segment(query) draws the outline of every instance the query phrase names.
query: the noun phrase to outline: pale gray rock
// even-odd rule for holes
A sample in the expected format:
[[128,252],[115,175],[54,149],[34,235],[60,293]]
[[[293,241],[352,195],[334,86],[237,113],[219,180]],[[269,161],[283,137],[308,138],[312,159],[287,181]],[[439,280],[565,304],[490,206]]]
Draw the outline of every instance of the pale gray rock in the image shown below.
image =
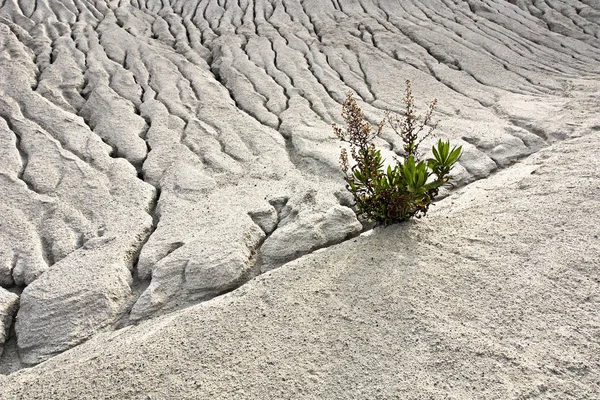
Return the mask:
[[287,262],[316,250],[345,240],[358,235],[362,230],[362,226],[351,209],[340,205],[331,205],[328,209],[324,206],[328,203],[320,203],[315,199],[316,191],[311,191],[300,197],[294,198],[287,202],[279,214],[280,220],[275,231],[267,238],[261,247],[260,252],[261,271],[267,271],[273,269]]
[[31,283],[45,271],[48,269],[48,264],[43,255],[43,241],[36,234],[36,227],[29,222],[25,214],[21,210],[0,205],[0,213],[2,217],[0,224],[0,286],[9,287],[15,285],[26,285]]
[[488,176],[499,167],[494,160],[471,144],[465,141],[455,144],[462,146],[463,153],[462,153],[460,165],[466,169],[473,178],[478,179]]
[[2,399],[59,397],[65,399],[94,398],[167,398],[171,392],[182,398],[394,398],[400,393],[407,398],[479,397],[496,400],[518,398],[525,393],[540,397],[595,399],[600,395],[597,378],[600,373],[597,361],[600,295],[597,262],[600,252],[598,229],[600,218],[598,197],[589,197],[598,190],[600,160],[597,156],[600,137],[595,134],[554,145],[484,180],[478,181],[439,203],[428,218],[385,228],[378,228],[366,235],[300,258],[259,277],[226,296],[119,331],[96,336],[84,344],[35,367],[12,374],[0,386]]
[[17,179],[23,165],[22,156],[17,146],[19,139],[9,128],[5,120],[0,117],[0,159],[4,160],[0,166],[0,173],[11,178]]
[[[3,24],[0,45],[0,115],[3,121],[0,130],[7,162],[2,164],[0,179],[3,217],[0,242],[2,286],[27,286],[23,294],[16,328],[20,355],[26,364],[38,363],[85,340],[100,330],[113,327],[133,303],[131,270],[139,248],[151,231],[152,219],[148,213],[154,209],[155,189],[138,178],[136,168],[129,160],[110,157],[112,149],[75,113],[85,102],[73,93],[82,89],[83,79],[77,68],[86,68],[84,56],[65,32],[68,26],[54,19],[55,25],[41,24],[32,31],[32,36]],[[143,154],[136,159],[141,165],[146,149],[143,139],[138,137],[139,127],[145,123],[141,117],[125,120],[130,125],[131,133],[144,145]],[[118,245],[105,244],[93,251],[84,249],[83,245],[91,246],[98,239],[102,244],[108,237]],[[104,104],[116,118],[123,119],[127,114],[119,113],[120,102],[115,101],[111,108]],[[41,14],[58,10],[40,6],[34,16],[40,22],[48,19]],[[61,60],[45,74],[39,70],[53,64],[53,57]],[[71,71],[60,70],[64,66],[74,67]],[[95,106],[100,113],[103,105],[99,102]],[[52,50],[51,41],[56,39],[56,49]],[[36,91],[42,80],[48,83]],[[134,107],[129,105],[128,111],[134,115]],[[93,66],[93,59],[88,59],[88,66]]]
[[[468,136],[462,136],[463,140],[488,153],[490,158],[500,167],[504,167],[515,161],[528,155],[532,152],[520,138],[512,136],[506,135],[492,138],[488,137]],[[493,170],[492,168],[489,172]]]
[[[156,261],[151,263],[151,272],[140,268],[140,273],[151,273],[152,280],[147,289],[143,292],[131,311],[130,318],[135,321],[157,313],[163,313],[182,306],[212,297],[238,287],[257,274],[254,268],[256,252],[260,243],[264,240],[265,234],[247,215],[222,221],[220,225],[210,225],[203,228],[198,226],[194,234],[195,238],[177,245],[173,244],[166,248],[156,243],[158,237],[164,237],[167,233],[159,230],[148,247],[154,249]],[[160,258],[156,256],[156,249],[163,250]],[[146,265],[148,255],[144,252]],[[232,225],[239,229],[231,229]],[[240,226],[246,226],[243,231]]]
[[19,296],[0,287],[0,356],[3,352],[3,346],[9,336],[9,331],[12,324],[13,318],[19,306]]
[[271,204],[267,204],[260,208],[250,211],[249,215],[256,224],[262,229],[264,233],[268,235],[272,233],[276,228],[279,221],[277,209]]
[[104,237],[88,241],[85,246],[54,265],[43,275],[25,288],[21,296],[21,303],[16,326],[19,350],[22,361],[27,364],[36,364],[84,341],[97,332],[117,323],[124,313],[131,299],[131,274],[126,261],[126,254],[113,252],[111,247],[116,247],[116,237]]
[[147,143],[141,138],[146,134],[147,125],[144,119],[135,113],[134,105],[121,97],[108,86],[98,86],[91,91],[84,106],[79,111],[79,115],[85,119],[90,128],[112,148],[111,155],[124,158],[140,169],[147,155]]
[[[597,76],[600,70],[597,6],[593,1],[580,2],[411,0],[402,2],[340,1],[169,2],[147,1],[94,2],[4,0],[0,6],[0,203],[5,216],[0,231],[0,278],[2,285],[34,286],[19,317],[41,327],[45,297],[58,315],[76,319],[70,309],[86,314],[96,323],[85,329],[51,329],[54,333],[44,338],[41,330],[26,335],[28,362],[38,361],[113,326],[181,308],[231,290],[264,270],[356,235],[360,229],[347,200],[335,195],[344,184],[338,166],[340,143],[332,134],[331,123],[340,123],[341,103],[348,92],[354,92],[370,123],[380,122],[386,110],[400,112],[405,79],[411,79],[419,110],[423,110],[431,99],[438,98],[439,136],[465,145],[465,157],[453,172],[459,186],[482,179],[558,141],[585,135],[599,125]],[[99,290],[84,301],[75,287],[87,287],[91,267],[104,258],[125,261],[104,288],[116,288],[115,303],[105,303]],[[388,129],[378,142],[389,161],[401,143]],[[70,288],[52,284],[58,277],[43,279],[54,267],[69,269]],[[112,237],[119,246],[103,244],[93,260],[83,257],[93,243],[102,243]],[[131,318],[126,310],[136,304]],[[315,192],[314,201],[303,194]],[[103,303],[96,311],[91,304]]]

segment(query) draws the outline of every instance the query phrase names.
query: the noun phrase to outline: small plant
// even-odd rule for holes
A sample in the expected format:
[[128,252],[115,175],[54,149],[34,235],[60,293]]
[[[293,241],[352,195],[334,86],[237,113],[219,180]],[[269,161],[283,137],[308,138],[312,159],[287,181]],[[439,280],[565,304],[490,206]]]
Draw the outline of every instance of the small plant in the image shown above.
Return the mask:
[[[410,81],[407,80],[404,99],[405,111],[403,116],[387,113],[385,118],[374,128],[365,119],[362,111],[350,92],[342,105],[342,116],[346,124],[345,128],[333,124],[334,133],[340,140],[349,144],[349,154],[345,148],[341,150],[340,162],[347,186],[355,201],[357,215],[380,224],[391,224],[426,215],[430,205],[442,186],[450,183],[452,177],[449,173],[462,154],[462,146],[450,148],[450,143],[440,140],[432,148],[433,157],[422,161],[418,150],[422,141],[431,135],[437,124],[429,126],[437,100],[431,103],[424,117],[417,116]],[[386,121],[403,141],[403,160],[396,158],[394,166],[389,166],[384,171],[384,163],[380,150],[376,149],[373,140],[380,135]],[[350,159],[355,163],[350,168]],[[419,137],[425,129],[425,134]]]

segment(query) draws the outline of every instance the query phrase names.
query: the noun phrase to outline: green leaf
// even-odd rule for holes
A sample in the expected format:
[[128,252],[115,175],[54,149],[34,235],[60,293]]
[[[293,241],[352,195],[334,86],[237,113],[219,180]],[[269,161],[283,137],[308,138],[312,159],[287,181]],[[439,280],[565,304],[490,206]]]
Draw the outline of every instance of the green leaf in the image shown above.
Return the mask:
[[440,154],[443,160],[447,160],[449,152],[450,146],[448,141],[444,142],[440,140],[440,147],[441,149]]
[[449,157],[448,156],[448,161],[447,165],[451,166],[452,165],[456,163],[460,158],[462,155],[462,146],[455,146],[452,150],[452,151]]
[[[439,140],[432,148],[433,157],[424,161],[416,160],[413,153],[417,147],[415,140],[419,131],[406,132],[414,135],[405,140],[405,150],[408,154],[406,158],[386,166],[380,151],[375,147],[373,140],[379,133],[381,125],[378,126],[377,134],[370,135],[367,128],[371,128],[351,94],[350,93],[343,105],[343,117],[346,123],[346,128],[334,128],[336,135],[351,145],[351,152],[354,156],[354,165],[348,165],[352,172],[344,170],[347,189],[351,192],[356,203],[357,214],[381,224],[395,223],[424,215],[430,205],[437,190],[452,178],[449,174],[454,164],[462,157],[462,146],[451,146],[449,141]],[[429,179],[434,175],[436,180]],[[410,85],[407,91],[410,95]],[[348,162],[346,153],[346,159],[341,160]]]
[[426,190],[429,190],[437,188],[441,186],[442,186],[443,183],[440,181],[434,181],[425,185]]
[[428,159],[427,162],[428,168],[432,170],[436,170],[435,169],[438,164],[437,165],[437,160],[433,159]]
[[[440,154],[434,145],[432,148],[432,150],[435,160],[440,161]],[[439,148],[439,144],[438,142],[438,146]]]

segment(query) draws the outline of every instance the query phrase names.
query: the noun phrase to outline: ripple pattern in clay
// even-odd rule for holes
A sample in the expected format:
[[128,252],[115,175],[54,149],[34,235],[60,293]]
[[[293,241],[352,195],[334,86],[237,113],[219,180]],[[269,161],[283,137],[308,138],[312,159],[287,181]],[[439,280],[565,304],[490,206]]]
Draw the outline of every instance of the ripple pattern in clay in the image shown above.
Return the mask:
[[[599,127],[600,3],[596,1],[409,0],[234,0],[112,0],[1,0],[0,9],[0,285],[11,292],[10,315],[17,317],[14,329],[21,363],[36,364],[83,342],[95,334],[209,299],[238,287],[251,278],[301,256],[358,235],[363,227],[335,195],[344,189],[338,166],[339,145],[329,125],[340,122],[341,103],[348,92],[354,92],[370,121],[378,122],[386,110],[400,112],[405,79],[411,79],[420,108],[434,97],[438,98],[439,135],[464,146],[465,154],[455,173],[460,186],[485,177],[555,142],[583,134]],[[389,158],[401,147],[398,138],[385,131],[380,143]]]

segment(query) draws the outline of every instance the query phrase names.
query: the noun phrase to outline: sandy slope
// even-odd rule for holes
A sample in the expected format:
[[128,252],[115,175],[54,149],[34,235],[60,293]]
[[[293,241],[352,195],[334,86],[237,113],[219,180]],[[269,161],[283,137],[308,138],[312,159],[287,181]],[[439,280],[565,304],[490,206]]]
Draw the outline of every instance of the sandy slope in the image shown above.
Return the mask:
[[600,395],[600,319],[598,313],[600,302],[600,159],[597,152],[600,136],[596,133],[556,144],[438,204],[429,218],[381,230],[304,257],[253,280],[236,291],[200,305],[123,330],[100,335],[86,343],[29,370],[23,370],[1,381],[1,399],[76,399],[99,398],[140,399],[207,398],[418,399],[597,399]]

